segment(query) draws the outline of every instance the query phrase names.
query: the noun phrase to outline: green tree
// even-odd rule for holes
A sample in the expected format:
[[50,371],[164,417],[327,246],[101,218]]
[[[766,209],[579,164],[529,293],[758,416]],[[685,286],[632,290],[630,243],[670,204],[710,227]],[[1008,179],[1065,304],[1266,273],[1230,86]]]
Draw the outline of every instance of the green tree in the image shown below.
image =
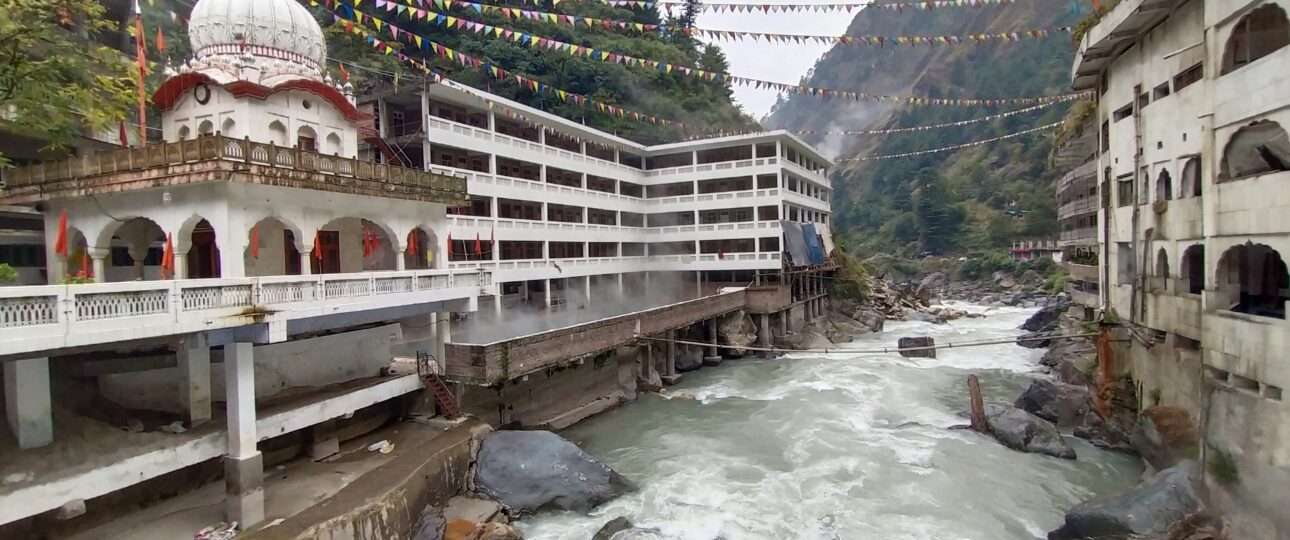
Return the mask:
[[[105,17],[105,7],[96,0],[0,0],[0,89],[0,109],[7,112],[0,117],[0,131],[46,141],[49,149],[65,148],[86,130],[99,131],[110,128],[126,117],[134,99],[134,78],[138,74],[121,52],[98,42],[95,38],[115,25]],[[9,161],[0,153],[0,167]]]

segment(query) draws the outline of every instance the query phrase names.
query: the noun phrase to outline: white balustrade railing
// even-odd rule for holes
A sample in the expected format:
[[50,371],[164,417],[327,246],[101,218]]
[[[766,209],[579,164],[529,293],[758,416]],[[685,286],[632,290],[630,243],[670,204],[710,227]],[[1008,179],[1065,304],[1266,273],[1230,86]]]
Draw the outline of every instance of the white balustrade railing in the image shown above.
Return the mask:
[[[206,325],[236,326],[250,323],[231,321],[238,313],[274,313],[286,319],[294,319],[293,309],[299,304],[302,317],[317,315],[317,304],[340,298],[346,301],[327,308],[328,312],[347,309],[373,309],[355,299],[436,291],[451,292],[444,299],[469,298],[492,286],[492,275],[475,270],[466,271],[447,269],[367,272],[363,273],[100,283],[73,285],[22,286],[0,288],[0,342],[10,343],[24,339],[24,334],[6,334],[38,328],[65,326],[68,333],[77,332],[78,323],[92,324],[84,330],[91,333],[105,329],[104,322],[147,320],[139,325],[151,327],[131,331],[131,335],[167,335],[167,328],[150,328],[168,320],[174,323],[207,321]],[[383,300],[380,307],[399,304],[396,300]]]

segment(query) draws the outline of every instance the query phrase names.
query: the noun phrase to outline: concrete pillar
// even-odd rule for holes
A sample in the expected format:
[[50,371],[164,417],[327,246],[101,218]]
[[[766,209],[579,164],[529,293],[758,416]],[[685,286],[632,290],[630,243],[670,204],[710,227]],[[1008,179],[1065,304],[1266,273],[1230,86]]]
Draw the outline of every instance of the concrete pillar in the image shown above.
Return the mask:
[[[759,329],[758,334],[759,342],[759,346],[765,348],[770,348],[773,342],[771,338],[770,323],[770,314],[762,314],[758,316]],[[767,352],[763,352],[763,357],[769,357],[771,353]]]
[[398,249],[396,255],[396,270],[403,271],[401,270],[406,270],[406,249]]
[[709,342],[711,346],[706,348],[706,353],[703,359],[704,365],[711,366],[720,365],[722,358],[719,353],[719,349],[716,346],[718,342],[718,320],[714,318],[705,322]]
[[22,450],[49,445],[53,441],[49,364],[47,356],[10,361],[0,361],[3,365],[5,403],[6,415],[9,428]]
[[618,296],[620,299],[625,297],[625,283],[624,285],[625,278],[625,274],[619,273],[616,280],[617,284]]
[[502,292],[501,284],[498,284],[498,294],[493,296],[493,306],[494,316],[496,320],[501,320],[503,308],[501,290]]
[[228,441],[228,450],[224,460],[226,492],[225,511],[227,521],[237,521],[243,530],[264,520],[263,462],[257,444],[253,344],[249,343],[234,343],[225,346],[224,356]]
[[435,358],[441,363],[446,361],[446,344],[451,341],[451,313],[444,312],[432,314],[432,319],[434,323],[433,345]]
[[100,248],[88,248],[87,251],[91,258],[93,281],[97,283],[101,283],[106,282],[106,275],[107,261],[110,254],[110,249]]
[[179,387],[179,405],[184,412],[184,419],[190,428],[204,423],[212,419],[211,404],[211,381],[210,350],[205,333],[196,333],[186,336],[177,346],[177,364],[180,376]]
[[682,376],[676,371],[676,354],[677,346],[675,342],[676,338],[676,330],[669,330],[666,334],[667,341],[665,343],[665,356],[663,360],[663,367],[661,370],[661,378],[665,385],[670,385],[676,384]]
[[787,336],[789,332],[790,326],[790,310],[785,310],[779,314],[779,320],[781,329],[780,336]]
[[589,275],[584,277],[584,291],[585,305],[590,306],[592,300],[591,295],[591,276]]
[[695,271],[696,287],[696,298],[703,296],[703,276],[702,271]]
[[175,251],[174,256],[174,270],[172,275],[172,279],[183,279],[188,277],[187,261],[187,251],[183,252]]
[[544,304],[545,308],[549,310],[552,306],[552,279],[545,279],[544,294]]

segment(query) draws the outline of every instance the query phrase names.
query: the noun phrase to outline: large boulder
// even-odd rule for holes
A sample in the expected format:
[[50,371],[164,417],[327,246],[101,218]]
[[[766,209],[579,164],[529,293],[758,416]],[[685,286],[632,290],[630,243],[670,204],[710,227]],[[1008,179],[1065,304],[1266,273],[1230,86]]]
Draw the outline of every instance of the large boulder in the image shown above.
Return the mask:
[[549,431],[498,431],[484,437],[478,453],[475,478],[479,491],[505,505],[513,513],[531,513],[546,508],[580,511],[586,511],[635,488],[630,481],[584,452],[572,443]]
[[1022,329],[1032,332],[1049,331],[1056,329],[1061,316],[1069,307],[1068,303],[1059,301],[1050,303],[1042,307],[1025,321],[1021,326]]
[[[936,349],[930,347],[935,347],[935,339],[929,336],[917,336],[915,337],[902,337],[898,339],[898,348],[902,350],[898,353],[903,357],[936,358]],[[912,348],[917,350],[903,350]]]
[[1171,467],[1185,459],[1196,459],[1198,455],[1199,436],[1190,416],[1186,410],[1177,407],[1155,406],[1144,410],[1139,417],[1131,441],[1134,448],[1155,470],[1162,470]]
[[676,355],[675,366],[678,371],[683,372],[693,371],[701,368],[703,364],[703,349],[695,346],[678,346]]
[[1066,513],[1063,526],[1049,533],[1048,540],[1067,540],[1123,538],[1164,539],[1173,525],[1202,510],[1204,506],[1198,494],[1201,477],[1199,465],[1194,461],[1187,460],[1158,473],[1148,480],[1123,493],[1096,498],[1079,504]]
[[599,529],[592,538],[592,540],[651,540],[664,538],[656,529],[652,529],[636,527],[627,517],[619,517],[608,522]]
[[942,289],[948,284],[948,276],[943,272],[932,272],[924,277],[919,284],[915,293],[918,298],[926,302],[933,298]]
[[1049,337],[1052,335],[1048,332],[1029,332],[1019,337],[1016,344],[1024,348],[1035,349],[1045,348],[1050,346],[1053,340]]
[[1066,459],[1075,459],[1076,453],[1066,442],[1053,424],[1024,410],[1006,405],[991,404],[986,406],[986,418],[991,434],[1004,445],[1015,450],[1032,453],[1038,453]]
[[751,346],[757,342],[757,326],[752,317],[743,311],[736,311],[720,318],[718,325],[718,337],[721,344],[737,348],[724,350],[725,355],[736,357],[743,356],[747,351],[741,348]]
[[867,328],[871,332],[882,332],[886,320],[882,313],[875,309],[866,307],[858,309],[852,313],[851,318]]
[[825,335],[812,329],[805,329],[789,335],[783,338],[783,344],[788,348],[799,350],[824,349],[836,348],[834,343]]
[[433,506],[427,506],[422,512],[417,522],[414,526],[411,533],[411,540],[441,540],[443,536],[445,527],[445,519],[441,509]]
[[1014,406],[1062,427],[1070,427],[1082,422],[1091,409],[1091,396],[1087,387],[1036,379],[1027,388],[1015,401]]

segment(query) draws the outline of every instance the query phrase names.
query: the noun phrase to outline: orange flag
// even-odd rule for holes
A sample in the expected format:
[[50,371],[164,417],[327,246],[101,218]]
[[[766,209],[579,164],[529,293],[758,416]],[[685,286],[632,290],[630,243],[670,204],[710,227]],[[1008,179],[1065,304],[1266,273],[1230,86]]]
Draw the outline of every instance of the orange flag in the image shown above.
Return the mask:
[[250,253],[252,257],[258,259],[259,249],[259,239],[258,224],[253,226],[250,232]]
[[67,212],[64,208],[60,214],[55,245],[55,253],[65,258],[68,256],[68,217]]
[[409,232],[408,236],[407,247],[407,254],[411,256],[416,256],[418,248],[417,245],[419,239],[417,234],[415,230]]
[[161,264],[162,275],[164,279],[169,279],[173,277],[174,269],[174,251],[171,234],[167,233]]
[[322,257],[320,237],[320,233],[316,231],[312,252],[312,256],[317,260],[321,261]]
[[88,255],[88,251],[85,251],[81,259],[81,268],[79,276],[85,278],[92,277],[92,270],[90,264],[90,256]]
[[477,235],[474,246],[475,255],[482,258],[482,246],[479,234],[477,232]]
[[164,55],[166,48],[165,39],[164,34],[160,25],[157,26],[156,36],[154,40],[154,44],[158,51]]
[[449,232],[447,238],[447,250],[450,261],[453,254],[454,247],[453,246],[453,241]]

